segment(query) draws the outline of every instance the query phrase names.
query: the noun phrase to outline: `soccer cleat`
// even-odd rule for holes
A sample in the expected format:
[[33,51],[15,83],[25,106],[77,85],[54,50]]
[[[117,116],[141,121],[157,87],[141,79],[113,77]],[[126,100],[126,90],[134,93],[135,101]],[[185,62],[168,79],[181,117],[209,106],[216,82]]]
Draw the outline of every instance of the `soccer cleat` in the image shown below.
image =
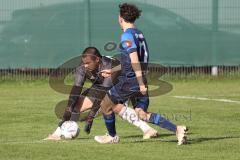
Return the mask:
[[146,139],[154,138],[158,136],[158,132],[154,129],[152,128],[148,130],[144,133],[143,137],[144,141]]
[[186,126],[177,126],[176,136],[177,136],[178,141],[178,145],[186,144],[187,142],[187,138],[186,134],[188,129],[187,130]]
[[57,141],[61,140],[61,137],[59,136],[53,135],[55,134],[51,134],[46,138],[42,140],[46,140]]
[[119,136],[116,135],[113,137],[108,134],[107,134],[103,136],[95,136],[94,140],[95,138],[95,142],[96,141],[102,144],[112,144],[119,143],[120,139]]

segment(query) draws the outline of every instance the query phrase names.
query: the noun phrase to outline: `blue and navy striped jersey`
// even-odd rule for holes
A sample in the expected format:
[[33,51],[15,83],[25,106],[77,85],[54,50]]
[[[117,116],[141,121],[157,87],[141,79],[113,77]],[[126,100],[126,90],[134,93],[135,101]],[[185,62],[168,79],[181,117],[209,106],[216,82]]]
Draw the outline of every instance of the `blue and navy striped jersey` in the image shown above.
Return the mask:
[[126,75],[128,76],[133,75],[133,71],[131,62],[129,54],[134,53],[132,52],[137,52],[139,60],[141,64],[142,70],[146,70],[147,64],[149,60],[149,53],[147,43],[142,32],[135,28],[128,28],[123,34],[122,33],[120,46],[121,56],[122,72]]

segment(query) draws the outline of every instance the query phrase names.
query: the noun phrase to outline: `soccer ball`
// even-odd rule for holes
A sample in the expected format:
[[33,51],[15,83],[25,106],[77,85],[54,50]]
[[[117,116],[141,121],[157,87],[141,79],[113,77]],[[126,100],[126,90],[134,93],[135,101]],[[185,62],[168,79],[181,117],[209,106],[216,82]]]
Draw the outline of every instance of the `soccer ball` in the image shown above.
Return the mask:
[[74,121],[65,121],[60,128],[61,130],[61,137],[65,139],[73,139],[77,137],[79,135],[80,131],[80,130],[77,123]]

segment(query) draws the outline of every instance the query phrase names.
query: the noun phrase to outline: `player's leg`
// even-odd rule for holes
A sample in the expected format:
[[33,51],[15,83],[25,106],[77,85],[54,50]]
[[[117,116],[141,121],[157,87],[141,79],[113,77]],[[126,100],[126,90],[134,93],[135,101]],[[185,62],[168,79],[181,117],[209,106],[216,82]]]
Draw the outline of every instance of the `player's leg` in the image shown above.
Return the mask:
[[124,120],[128,121],[131,125],[132,124],[137,127],[141,129],[143,133],[145,133],[150,130],[152,129],[149,125],[140,119],[134,109],[133,109],[122,104],[118,104],[113,107],[113,111],[117,114]]
[[87,95],[84,95],[84,97],[78,100],[78,101],[71,113],[71,116],[69,120],[77,122],[78,120],[79,122],[80,114],[83,112],[91,108],[92,108],[93,104],[93,100],[94,102],[93,98],[87,97]]
[[[118,114],[123,120],[127,120],[130,123],[139,128],[145,133],[150,130],[153,130],[147,123],[141,120],[133,109],[127,106],[125,106],[124,107],[123,102],[126,102],[129,98],[134,97],[139,94],[138,88],[138,84],[133,83],[129,83],[126,87],[125,89],[117,86],[112,87],[108,94],[111,99],[111,101],[115,104],[113,107],[114,112]],[[129,88],[128,86],[129,84]]]
[[149,98],[146,94],[146,96],[143,96],[135,97],[134,101],[132,98],[132,103],[136,111],[140,118],[147,122],[154,124],[160,127],[168,130],[172,132],[177,135],[178,143],[179,145],[185,143],[186,143],[186,127],[184,126],[178,126],[168,120],[160,114],[159,113],[155,113],[147,112],[147,111],[149,104]]
[[[131,92],[128,92],[129,95],[125,94],[124,96],[122,92],[122,97],[118,94],[122,91],[117,91],[115,87],[113,87],[108,93],[103,100],[101,104],[101,106],[104,117],[105,122],[109,135],[101,136],[95,136],[95,140],[100,143],[117,143],[114,138],[114,137],[118,137],[116,135],[115,122],[115,117],[113,111],[113,110],[120,115],[123,119],[128,121],[130,123],[140,128],[144,133],[148,131],[148,130],[152,128],[146,124],[146,123],[139,119],[136,113],[132,108],[126,107],[122,104],[118,103],[120,101],[126,101],[128,98],[128,96],[131,96]],[[116,139],[119,140],[118,138]]]
[[81,109],[86,111],[87,107],[91,107],[91,103],[92,103],[89,98],[86,98],[88,94],[91,89],[90,87],[89,89],[85,90],[78,98],[76,105],[74,105],[71,109],[70,107],[66,107],[65,111],[63,115],[62,120],[58,123],[58,127],[62,127],[60,126],[66,121],[72,120],[77,122],[79,120],[79,116]]
[[80,113],[81,113],[91,108],[92,108],[93,104],[93,100],[90,99],[92,98],[86,97],[85,97],[81,106],[80,108],[79,106],[79,109]]
[[93,122],[94,119],[100,110],[100,105],[103,99],[106,94],[106,93],[109,88],[96,86],[93,86],[88,95],[93,100],[92,102],[92,106],[85,121],[86,122],[84,130],[88,135],[90,133]]
[[107,94],[103,99],[101,103],[101,111],[102,109],[103,116],[105,123],[106,128],[108,132],[106,135],[102,136],[95,136],[95,140],[100,143],[117,143],[119,142],[119,138],[116,133],[115,122],[115,115],[112,109],[113,106],[115,105],[111,100]]
[[[78,122],[80,115],[80,113],[85,111],[91,108],[91,109],[89,112],[88,118],[93,118],[91,119],[92,121],[96,113],[99,109],[100,107],[100,103],[106,93],[106,89],[105,88],[101,88],[94,85],[90,88],[88,89],[83,92],[80,97],[77,103],[71,111],[71,116],[70,120]],[[69,116],[68,119],[69,121]]]

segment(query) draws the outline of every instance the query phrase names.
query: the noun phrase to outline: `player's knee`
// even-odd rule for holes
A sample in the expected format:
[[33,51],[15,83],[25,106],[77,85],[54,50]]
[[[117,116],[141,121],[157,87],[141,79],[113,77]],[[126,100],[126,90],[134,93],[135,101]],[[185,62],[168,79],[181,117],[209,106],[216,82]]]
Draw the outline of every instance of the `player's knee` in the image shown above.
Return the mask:
[[119,114],[121,111],[123,107],[123,105],[117,104],[119,105],[115,105],[113,108],[114,113],[115,113]]
[[140,119],[146,121],[147,119],[147,111],[146,113],[143,109],[139,108],[135,108],[135,112],[136,112]]

